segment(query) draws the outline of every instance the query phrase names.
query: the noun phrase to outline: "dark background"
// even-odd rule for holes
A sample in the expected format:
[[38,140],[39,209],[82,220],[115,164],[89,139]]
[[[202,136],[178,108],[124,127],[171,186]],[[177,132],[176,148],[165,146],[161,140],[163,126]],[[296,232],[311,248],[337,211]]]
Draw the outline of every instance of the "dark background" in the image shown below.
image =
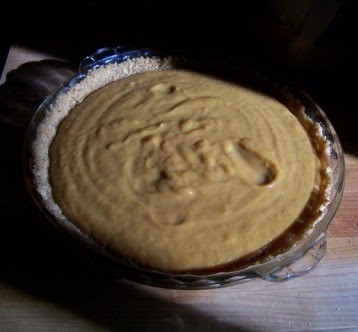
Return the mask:
[[[20,4],[8,1],[2,5],[3,16],[1,22],[3,45],[15,43],[65,56],[77,61],[90,52],[101,47],[122,44],[129,44],[139,47],[158,47],[172,49],[189,49],[194,51],[236,55],[247,60],[264,63],[278,63],[308,65],[315,67],[329,66],[352,59],[352,52],[355,48],[356,15],[354,1],[344,0],[303,0],[297,3],[279,0],[253,1],[237,1],[233,2],[221,1],[203,3],[194,1],[82,1],[78,2],[65,0],[60,2],[31,1]],[[290,52],[290,48],[300,34],[307,42],[311,37],[315,40]],[[308,53],[303,58],[303,51]]]
[[[356,154],[358,141],[355,118],[356,108],[356,35],[357,27],[354,1],[311,0],[295,1],[237,1],[233,4],[221,1],[209,2],[204,6],[185,1],[119,1],[115,2],[97,1],[26,2],[22,4],[14,3],[2,4],[2,19],[0,23],[0,71],[4,63],[10,45],[19,45],[69,59],[71,64],[50,63],[25,65],[9,74],[6,83],[0,87],[0,151],[1,155],[0,172],[1,186],[0,195],[0,281],[4,281],[64,306],[105,326],[115,329],[119,313],[123,312],[134,319],[137,301],[145,301],[149,306],[158,304],[156,299],[147,298],[132,288],[120,285],[98,283],[99,279],[112,280],[110,276],[96,269],[79,255],[74,254],[78,249],[41,220],[31,203],[24,188],[21,157],[24,134],[29,120],[41,101],[55,86],[54,82],[44,89],[31,83],[32,77],[49,70],[59,70],[65,78],[71,72],[66,68],[75,67],[87,55],[104,46],[128,45],[140,48],[147,47],[195,52],[203,56],[207,54],[233,58],[239,63],[255,66],[281,75],[297,82],[320,104],[334,125],[342,142],[345,152]],[[190,322],[190,311],[177,305],[168,304],[168,312],[163,312],[159,318],[177,310]],[[132,302],[117,302],[120,297],[127,299],[132,298]],[[117,303],[117,309],[107,307],[113,302]],[[146,318],[149,322],[154,313],[147,313]]]

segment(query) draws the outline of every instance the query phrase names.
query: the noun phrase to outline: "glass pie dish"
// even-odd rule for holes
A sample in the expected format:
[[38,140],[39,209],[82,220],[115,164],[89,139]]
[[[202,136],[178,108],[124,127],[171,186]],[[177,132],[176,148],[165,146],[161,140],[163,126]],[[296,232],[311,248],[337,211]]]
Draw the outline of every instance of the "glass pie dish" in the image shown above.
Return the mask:
[[[340,203],[343,192],[345,170],[343,152],[337,135],[327,117],[317,104],[306,94],[300,90],[286,83],[282,87],[305,107],[305,115],[311,122],[320,127],[321,134],[328,143],[328,150],[327,167],[330,171],[330,188],[328,202],[324,209],[320,218],[310,233],[283,250],[278,251],[274,254],[266,255],[264,259],[253,259],[249,264],[239,265],[230,269],[218,270],[196,273],[178,273],[162,271],[146,268],[124,259],[118,259],[108,254],[104,248],[80,234],[75,227],[62,222],[51,213],[44,203],[44,199],[37,189],[34,171],[33,144],[36,138],[38,126],[50,110],[49,107],[57,100],[58,96],[64,93],[81,81],[94,69],[113,63],[120,63],[129,59],[142,57],[167,56],[159,51],[151,50],[128,49],[121,47],[114,48],[102,48],[81,62],[77,75],[62,86],[44,101],[34,115],[29,127],[25,141],[24,154],[24,167],[26,187],[36,205],[47,219],[49,221],[86,247],[90,257],[100,266],[110,270],[118,276],[141,283],[153,286],[182,289],[193,289],[214,288],[236,284],[258,278],[270,281],[285,281],[308,273],[315,268],[326,252],[326,230]],[[249,78],[267,84],[273,81],[255,73]],[[281,84],[275,81],[273,85],[275,90],[281,88]],[[201,62],[192,58],[189,63]],[[246,72],[242,68],[240,72]]]

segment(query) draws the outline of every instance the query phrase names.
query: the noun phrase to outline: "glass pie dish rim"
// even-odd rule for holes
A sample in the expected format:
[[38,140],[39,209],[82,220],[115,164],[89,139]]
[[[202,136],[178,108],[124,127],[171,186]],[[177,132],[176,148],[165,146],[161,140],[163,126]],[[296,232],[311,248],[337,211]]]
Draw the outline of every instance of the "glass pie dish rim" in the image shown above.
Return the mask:
[[182,289],[192,289],[213,288],[236,284],[256,278],[260,278],[270,281],[282,281],[291,279],[308,273],[317,265],[324,254],[326,249],[325,232],[339,205],[343,194],[345,171],[343,151],[337,135],[331,123],[320,107],[305,93],[300,90],[295,90],[314,109],[313,114],[318,116],[325,136],[330,143],[330,161],[332,172],[332,191],[325,215],[315,226],[313,231],[288,250],[267,261],[257,263],[234,271],[205,274],[184,274],[146,269],[131,263],[119,261],[110,256],[99,246],[84,241],[71,231],[70,227],[65,227],[55,219],[43,204],[41,196],[37,190],[34,183],[32,152],[32,145],[36,132],[37,127],[49,106],[55,101],[58,95],[66,91],[71,87],[86,77],[87,73],[93,69],[112,63],[122,62],[130,58],[160,56],[167,56],[172,53],[149,49],[133,49],[120,46],[113,48],[102,48],[84,59],[80,64],[78,73],[71,79],[62,85],[52,94],[46,98],[36,111],[29,125],[24,146],[24,170],[26,187],[33,201],[45,217],[53,224],[84,244],[89,248],[88,252],[96,263],[103,266],[121,277],[141,283],[153,286]]

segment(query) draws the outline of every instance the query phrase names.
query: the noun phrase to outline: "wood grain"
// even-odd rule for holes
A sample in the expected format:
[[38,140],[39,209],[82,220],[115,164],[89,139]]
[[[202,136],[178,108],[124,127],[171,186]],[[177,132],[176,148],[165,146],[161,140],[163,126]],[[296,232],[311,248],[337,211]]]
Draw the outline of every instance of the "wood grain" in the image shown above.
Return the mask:
[[350,237],[354,237],[358,238],[358,159],[356,156],[345,154],[346,173],[346,177],[344,193],[340,206],[333,221],[328,229],[328,234],[329,238]]
[[[148,287],[120,280],[83,274],[79,276],[68,271],[64,277],[50,273],[31,279],[27,279],[21,275],[6,277],[6,273],[0,269],[0,331],[104,331],[112,330],[187,331],[217,330],[230,331],[282,331],[321,330],[358,331],[358,156],[346,154],[346,183],[342,203],[328,231],[328,252],[316,269],[308,275],[283,283],[272,283],[258,280],[240,285],[213,290],[190,291],[167,290]],[[36,59],[47,57],[34,51],[20,48],[11,49],[5,71],[15,68],[21,63]]]

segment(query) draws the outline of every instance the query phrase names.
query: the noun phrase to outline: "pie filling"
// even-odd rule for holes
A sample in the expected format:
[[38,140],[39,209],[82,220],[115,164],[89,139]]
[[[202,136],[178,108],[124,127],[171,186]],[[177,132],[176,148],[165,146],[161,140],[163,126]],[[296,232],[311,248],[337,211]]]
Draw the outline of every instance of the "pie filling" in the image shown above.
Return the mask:
[[50,146],[48,172],[53,198],[64,216],[80,230],[115,256],[128,258],[146,267],[171,271],[189,271],[223,266],[254,254],[285,234],[303,217],[308,220],[319,215],[319,206],[325,200],[321,160],[308,133],[298,119],[286,106],[270,96],[240,85],[190,71],[169,69],[161,71],[157,70],[141,73],[109,83],[88,95],[84,100],[73,107],[60,123]]

